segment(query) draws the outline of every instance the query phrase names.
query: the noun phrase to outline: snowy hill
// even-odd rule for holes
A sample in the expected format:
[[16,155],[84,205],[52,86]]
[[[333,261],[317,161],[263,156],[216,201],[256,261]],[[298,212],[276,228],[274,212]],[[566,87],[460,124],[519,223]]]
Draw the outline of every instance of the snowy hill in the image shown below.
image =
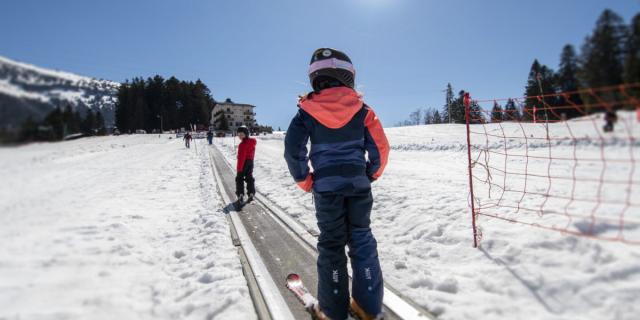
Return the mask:
[[66,72],[50,70],[11,60],[0,56],[0,127],[13,126],[18,126],[30,115],[35,119],[40,119],[57,106],[64,107],[68,105],[82,112],[89,108],[95,111],[100,110],[103,114],[107,125],[112,124],[114,120],[116,93],[120,84],[112,81],[95,79]]

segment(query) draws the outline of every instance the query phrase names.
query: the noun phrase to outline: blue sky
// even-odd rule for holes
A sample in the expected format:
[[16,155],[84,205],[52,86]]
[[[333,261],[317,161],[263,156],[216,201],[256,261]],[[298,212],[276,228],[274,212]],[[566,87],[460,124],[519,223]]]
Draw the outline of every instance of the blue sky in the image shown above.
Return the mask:
[[562,46],[568,42],[579,47],[604,8],[611,8],[627,21],[640,10],[640,0],[612,1],[582,0],[539,0],[535,1],[491,0],[484,1],[440,0],[235,0],[231,1],[123,0],[97,1],[75,0],[42,1],[24,0],[2,0],[0,14],[0,55],[41,66],[69,71],[84,75],[121,81],[137,76],[172,75],[185,80],[202,79],[210,88],[218,101],[229,97],[238,102],[255,104],[259,122],[285,128],[296,111],[296,96],[309,90],[307,68],[311,53],[318,47],[336,47],[350,55],[357,70],[356,81],[366,100],[377,111],[386,127],[405,119],[411,111],[419,107],[441,107],[444,103],[443,89],[450,81],[456,90],[466,89],[476,98],[486,99],[522,95],[531,61],[535,58],[555,69]]

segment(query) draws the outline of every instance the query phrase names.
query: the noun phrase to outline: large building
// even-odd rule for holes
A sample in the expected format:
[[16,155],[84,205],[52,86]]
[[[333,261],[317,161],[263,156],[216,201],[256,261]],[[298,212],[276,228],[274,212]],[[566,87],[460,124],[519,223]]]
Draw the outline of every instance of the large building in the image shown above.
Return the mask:
[[255,106],[248,104],[240,104],[232,102],[229,98],[222,102],[217,102],[212,111],[211,124],[215,129],[218,129],[215,123],[217,118],[221,115],[217,114],[222,111],[222,115],[226,118],[229,125],[229,130],[235,132],[239,126],[247,126],[250,130],[256,126],[255,113],[253,110]]

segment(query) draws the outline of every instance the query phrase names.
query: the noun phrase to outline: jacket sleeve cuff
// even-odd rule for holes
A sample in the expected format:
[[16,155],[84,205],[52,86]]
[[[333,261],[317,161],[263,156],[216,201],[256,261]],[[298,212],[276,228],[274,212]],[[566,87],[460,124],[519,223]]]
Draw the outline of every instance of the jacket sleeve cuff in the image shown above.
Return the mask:
[[297,184],[300,188],[306,192],[310,192],[313,186],[313,174],[311,173],[309,173],[305,179],[305,180],[297,182]]

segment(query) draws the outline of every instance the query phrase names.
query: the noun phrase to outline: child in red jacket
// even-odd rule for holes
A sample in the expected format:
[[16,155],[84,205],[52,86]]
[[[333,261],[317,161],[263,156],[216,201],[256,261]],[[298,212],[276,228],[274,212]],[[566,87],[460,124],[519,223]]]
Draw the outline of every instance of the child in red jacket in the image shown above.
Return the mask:
[[243,200],[244,194],[244,183],[246,180],[247,188],[248,202],[252,201],[255,194],[255,180],[253,176],[254,159],[256,143],[255,139],[249,137],[249,131],[247,127],[243,126],[237,129],[237,135],[241,142],[238,147],[237,160],[236,191],[237,199],[240,204]]

